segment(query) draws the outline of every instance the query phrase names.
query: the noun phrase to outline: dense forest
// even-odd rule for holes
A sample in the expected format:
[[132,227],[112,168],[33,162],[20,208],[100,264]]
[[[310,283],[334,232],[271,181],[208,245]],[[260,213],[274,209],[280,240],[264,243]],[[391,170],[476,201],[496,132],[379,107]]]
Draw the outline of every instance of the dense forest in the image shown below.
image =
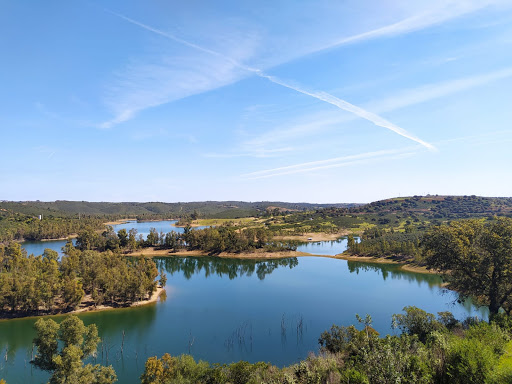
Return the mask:
[[28,255],[21,248],[19,243],[11,242],[5,247],[0,245],[0,314],[7,317],[60,312],[74,309],[84,300],[90,300],[93,305],[107,304],[113,306],[124,306],[151,296],[156,287],[155,279],[158,274],[155,263],[151,260],[144,258],[130,259],[109,251],[101,253],[93,250],[82,251],[74,247],[70,241],[66,245],[63,257],[59,260],[58,253],[47,248],[41,256]]

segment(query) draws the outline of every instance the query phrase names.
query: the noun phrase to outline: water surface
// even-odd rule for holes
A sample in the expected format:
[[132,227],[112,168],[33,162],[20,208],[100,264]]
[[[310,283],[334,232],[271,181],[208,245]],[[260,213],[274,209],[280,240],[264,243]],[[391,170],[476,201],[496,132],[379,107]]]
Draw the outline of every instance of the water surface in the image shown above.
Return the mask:
[[[438,276],[401,271],[395,264],[375,264],[318,257],[304,257],[275,260],[244,260],[209,257],[154,258],[160,269],[167,272],[166,300],[141,307],[90,313],[79,315],[86,324],[96,323],[103,341],[98,352],[97,363],[112,364],[117,372],[120,383],[138,383],[147,357],[160,356],[167,352],[176,355],[190,352],[195,358],[220,363],[227,363],[240,360],[269,362],[281,366],[294,363],[306,357],[309,351],[318,351],[318,337],[333,324],[348,325],[356,323],[355,314],[372,315],[374,328],[383,335],[394,331],[390,327],[392,313],[401,313],[404,306],[413,305],[432,313],[449,310],[459,319],[471,316],[487,317],[485,310],[477,310],[470,301],[463,304],[453,303],[457,295],[440,287],[441,280]],[[31,367],[33,324],[36,319],[25,319],[0,321],[0,378],[5,378],[9,384],[46,382],[48,375]],[[347,240],[300,245],[299,250],[316,254],[334,255],[343,252]],[[172,230],[183,231],[167,221],[160,223],[129,223],[116,226],[115,230],[137,226],[139,233],[147,234],[152,227],[165,232]],[[125,332],[123,354],[121,349]],[[59,321],[64,317],[53,317]]]
[[[376,265],[319,257],[305,257],[264,261],[223,259],[210,257],[188,258],[155,258],[159,266],[168,272],[167,296],[165,301],[139,308],[115,310],[80,315],[84,322],[97,324],[103,341],[97,362],[113,364],[121,383],[137,383],[147,357],[168,353],[175,355],[190,353],[196,358],[212,362],[227,363],[243,359],[253,362],[263,360],[280,366],[290,364],[306,357],[309,351],[316,351],[318,336],[333,324],[348,325],[355,323],[355,314],[371,314],[376,328],[382,335],[393,331],[390,327],[391,315],[400,312],[404,306],[414,305],[433,313],[450,310],[459,318],[476,315],[486,316],[471,305],[452,304],[456,295],[439,287],[440,277],[401,271],[396,265]],[[40,383],[47,376],[30,366],[34,319],[0,321],[0,356],[7,356],[7,362],[2,358],[0,365],[0,375],[10,383]],[[119,352],[125,330],[124,353]]]

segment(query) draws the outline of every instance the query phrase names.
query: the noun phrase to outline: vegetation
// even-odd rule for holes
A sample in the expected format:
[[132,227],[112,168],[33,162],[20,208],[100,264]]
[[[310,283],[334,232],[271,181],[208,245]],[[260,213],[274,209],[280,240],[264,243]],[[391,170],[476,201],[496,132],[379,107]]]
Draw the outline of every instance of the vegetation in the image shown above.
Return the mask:
[[82,321],[76,316],[69,316],[59,324],[51,319],[46,320],[41,318],[34,324],[37,334],[33,344],[37,347],[37,354],[32,362],[37,367],[52,373],[49,382],[51,384],[111,384],[118,380],[112,366],[106,367],[99,365],[84,364],[83,360],[96,355],[96,350],[99,340],[97,327],[93,324],[86,327]]
[[444,272],[450,288],[455,290],[463,297],[472,296],[478,298],[481,303],[488,306],[491,315],[496,315],[501,307],[508,313],[512,313],[512,218],[498,218],[492,222],[486,223],[476,220],[452,222],[448,225],[436,227],[429,231],[422,241],[428,266]]
[[127,232],[123,229],[116,234],[110,226],[101,235],[90,227],[78,233],[76,247],[82,250],[117,251],[133,251],[137,249],[152,247],[160,249],[168,249],[175,252],[179,250],[199,250],[212,255],[224,252],[237,253],[257,250],[270,251],[296,250],[297,242],[291,241],[278,241],[272,240],[272,234],[269,230],[262,228],[242,228],[234,226],[229,223],[216,227],[194,230],[189,226],[185,227],[183,234],[173,231],[166,233],[158,233],[153,227],[145,239],[134,230]]
[[84,298],[89,298],[93,304],[126,305],[151,295],[156,288],[155,278],[159,275],[153,260],[143,258],[130,260],[111,252],[81,251],[74,248],[71,242],[67,243],[64,256],[59,260],[57,252],[47,248],[41,256],[27,255],[18,243],[13,242],[4,247],[0,245],[0,313],[4,316],[13,316],[40,313],[50,313],[74,309]]
[[356,242],[351,234],[349,236],[347,253],[360,256],[383,257],[387,257],[394,260],[411,261],[419,264],[423,261],[422,250],[420,243],[423,233],[419,232],[393,232],[389,233],[376,228],[372,228],[363,232],[360,242]]
[[359,330],[354,326],[333,326],[319,337],[320,355],[311,355],[305,360],[288,367],[280,368],[261,362],[253,364],[243,361],[230,364],[210,364],[203,361],[196,362],[191,356],[183,355],[175,358],[166,353],[162,358],[152,357],[147,360],[141,379],[142,384],[156,383],[160,384],[173,383],[305,383],[437,383],[509,383],[512,378],[511,372],[504,363],[500,365],[510,339],[510,328],[496,322],[490,324],[470,319],[460,323],[448,312],[439,313],[437,318],[433,315],[414,307],[404,307],[404,314],[393,315],[393,326],[401,330],[401,334],[381,338],[371,326],[371,317],[367,315],[364,319],[356,316],[359,322],[363,324],[363,329]]
[[86,217],[76,218],[45,216],[40,220],[38,216],[33,216],[15,212],[0,209],[0,243],[5,243],[14,240],[31,240],[36,241],[46,239],[54,239],[66,237],[71,234],[77,233],[87,227],[97,230],[104,227],[102,219],[95,217]]

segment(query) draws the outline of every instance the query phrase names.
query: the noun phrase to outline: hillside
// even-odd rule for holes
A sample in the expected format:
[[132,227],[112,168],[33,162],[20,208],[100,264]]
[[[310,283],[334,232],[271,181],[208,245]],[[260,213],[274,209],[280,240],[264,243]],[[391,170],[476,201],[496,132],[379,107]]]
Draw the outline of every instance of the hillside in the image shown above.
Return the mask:
[[174,203],[154,202],[122,202],[118,203],[106,202],[95,202],[58,200],[53,202],[31,201],[4,201],[0,202],[0,211],[8,211],[33,216],[40,215],[58,217],[70,217],[78,215],[127,216],[139,216],[143,217],[155,215],[176,218],[186,215],[190,215],[195,212],[202,217],[234,218],[239,217],[257,216],[264,213],[269,209],[277,209],[281,212],[288,212],[319,209],[330,207],[352,207],[358,204],[345,204],[341,203],[331,204],[293,203],[281,202],[253,202],[231,201],[179,202]]

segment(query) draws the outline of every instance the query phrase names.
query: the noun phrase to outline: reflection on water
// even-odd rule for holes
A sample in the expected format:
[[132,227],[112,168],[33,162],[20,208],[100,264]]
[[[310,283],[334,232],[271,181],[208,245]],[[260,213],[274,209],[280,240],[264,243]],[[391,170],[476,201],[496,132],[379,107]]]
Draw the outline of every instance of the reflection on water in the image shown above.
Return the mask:
[[232,280],[236,278],[245,276],[250,277],[255,273],[259,280],[264,280],[266,276],[270,274],[279,267],[286,267],[290,269],[296,267],[299,263],[297,258],[288,258],[265,260],[243,259],[235,259],[205,256],[200,257],[171,257],[158,259],[154,259],[157,265],[158,269],[163,269],[172,276],[176,273],[182,273],[186,279],[190,279],[193,275],[204,274],[205,278],[215,275],[221,277],[225,276]]
[[297,251],[304,252],[316,255],[331,255],[333,256],[344,252],[347,248],[347,237],[343,237],[336,240],[329,241],[309,242],[302,243],[297,247]]
[[393,279],[403,279],[409,282],[415,282],[419,284],[425,283],[431,288],[440,286],[443,282],[441,277],[435,274],[415,273],[410,272],[400,269],[401,266],[397,264],[393,264],[379,263],[380,264],[355,261],[347,261],[347,264],[349,272],[358,274],[370,271],[375,272],[382,277],[385,282],[388,278]]
[[[147,358],[154,355],[191,353],[195,358],[220,363],[243,360],[252,361],[266,361],[282,366],[296,362],[318,348],[318,336],[333,324],[348,325],[355,323],[355,314],[372,314],[374,328],[382,334],[391,333],[390,324],[392,313],[401,313],[403,306],[414,305],[434,314],[440,311],[452,311],[457,319],[478,315],[486,319],[485,310],[477,310],[470,301],[452,304],[457,295],[440,287],[441,280],[438,276],[404,271],[397,265],[377,264],[316,257],[253,260],[204,257],[176,257],[154,258],[159,268],[167,273],[167,300],[141,307],[80,314],[86,324],[96,323],[102,340],[95,363],[112,364],[118,375],[120,383],[138,383]],[[36,319],[0,320],[0,377],[5,378],[9,384],[31,384],[46,382],[48,375],[31,367],[33,324]],[[342,240],[318,245],[308,244],[309,250],[323,246],[326,254],[336,254]]]

